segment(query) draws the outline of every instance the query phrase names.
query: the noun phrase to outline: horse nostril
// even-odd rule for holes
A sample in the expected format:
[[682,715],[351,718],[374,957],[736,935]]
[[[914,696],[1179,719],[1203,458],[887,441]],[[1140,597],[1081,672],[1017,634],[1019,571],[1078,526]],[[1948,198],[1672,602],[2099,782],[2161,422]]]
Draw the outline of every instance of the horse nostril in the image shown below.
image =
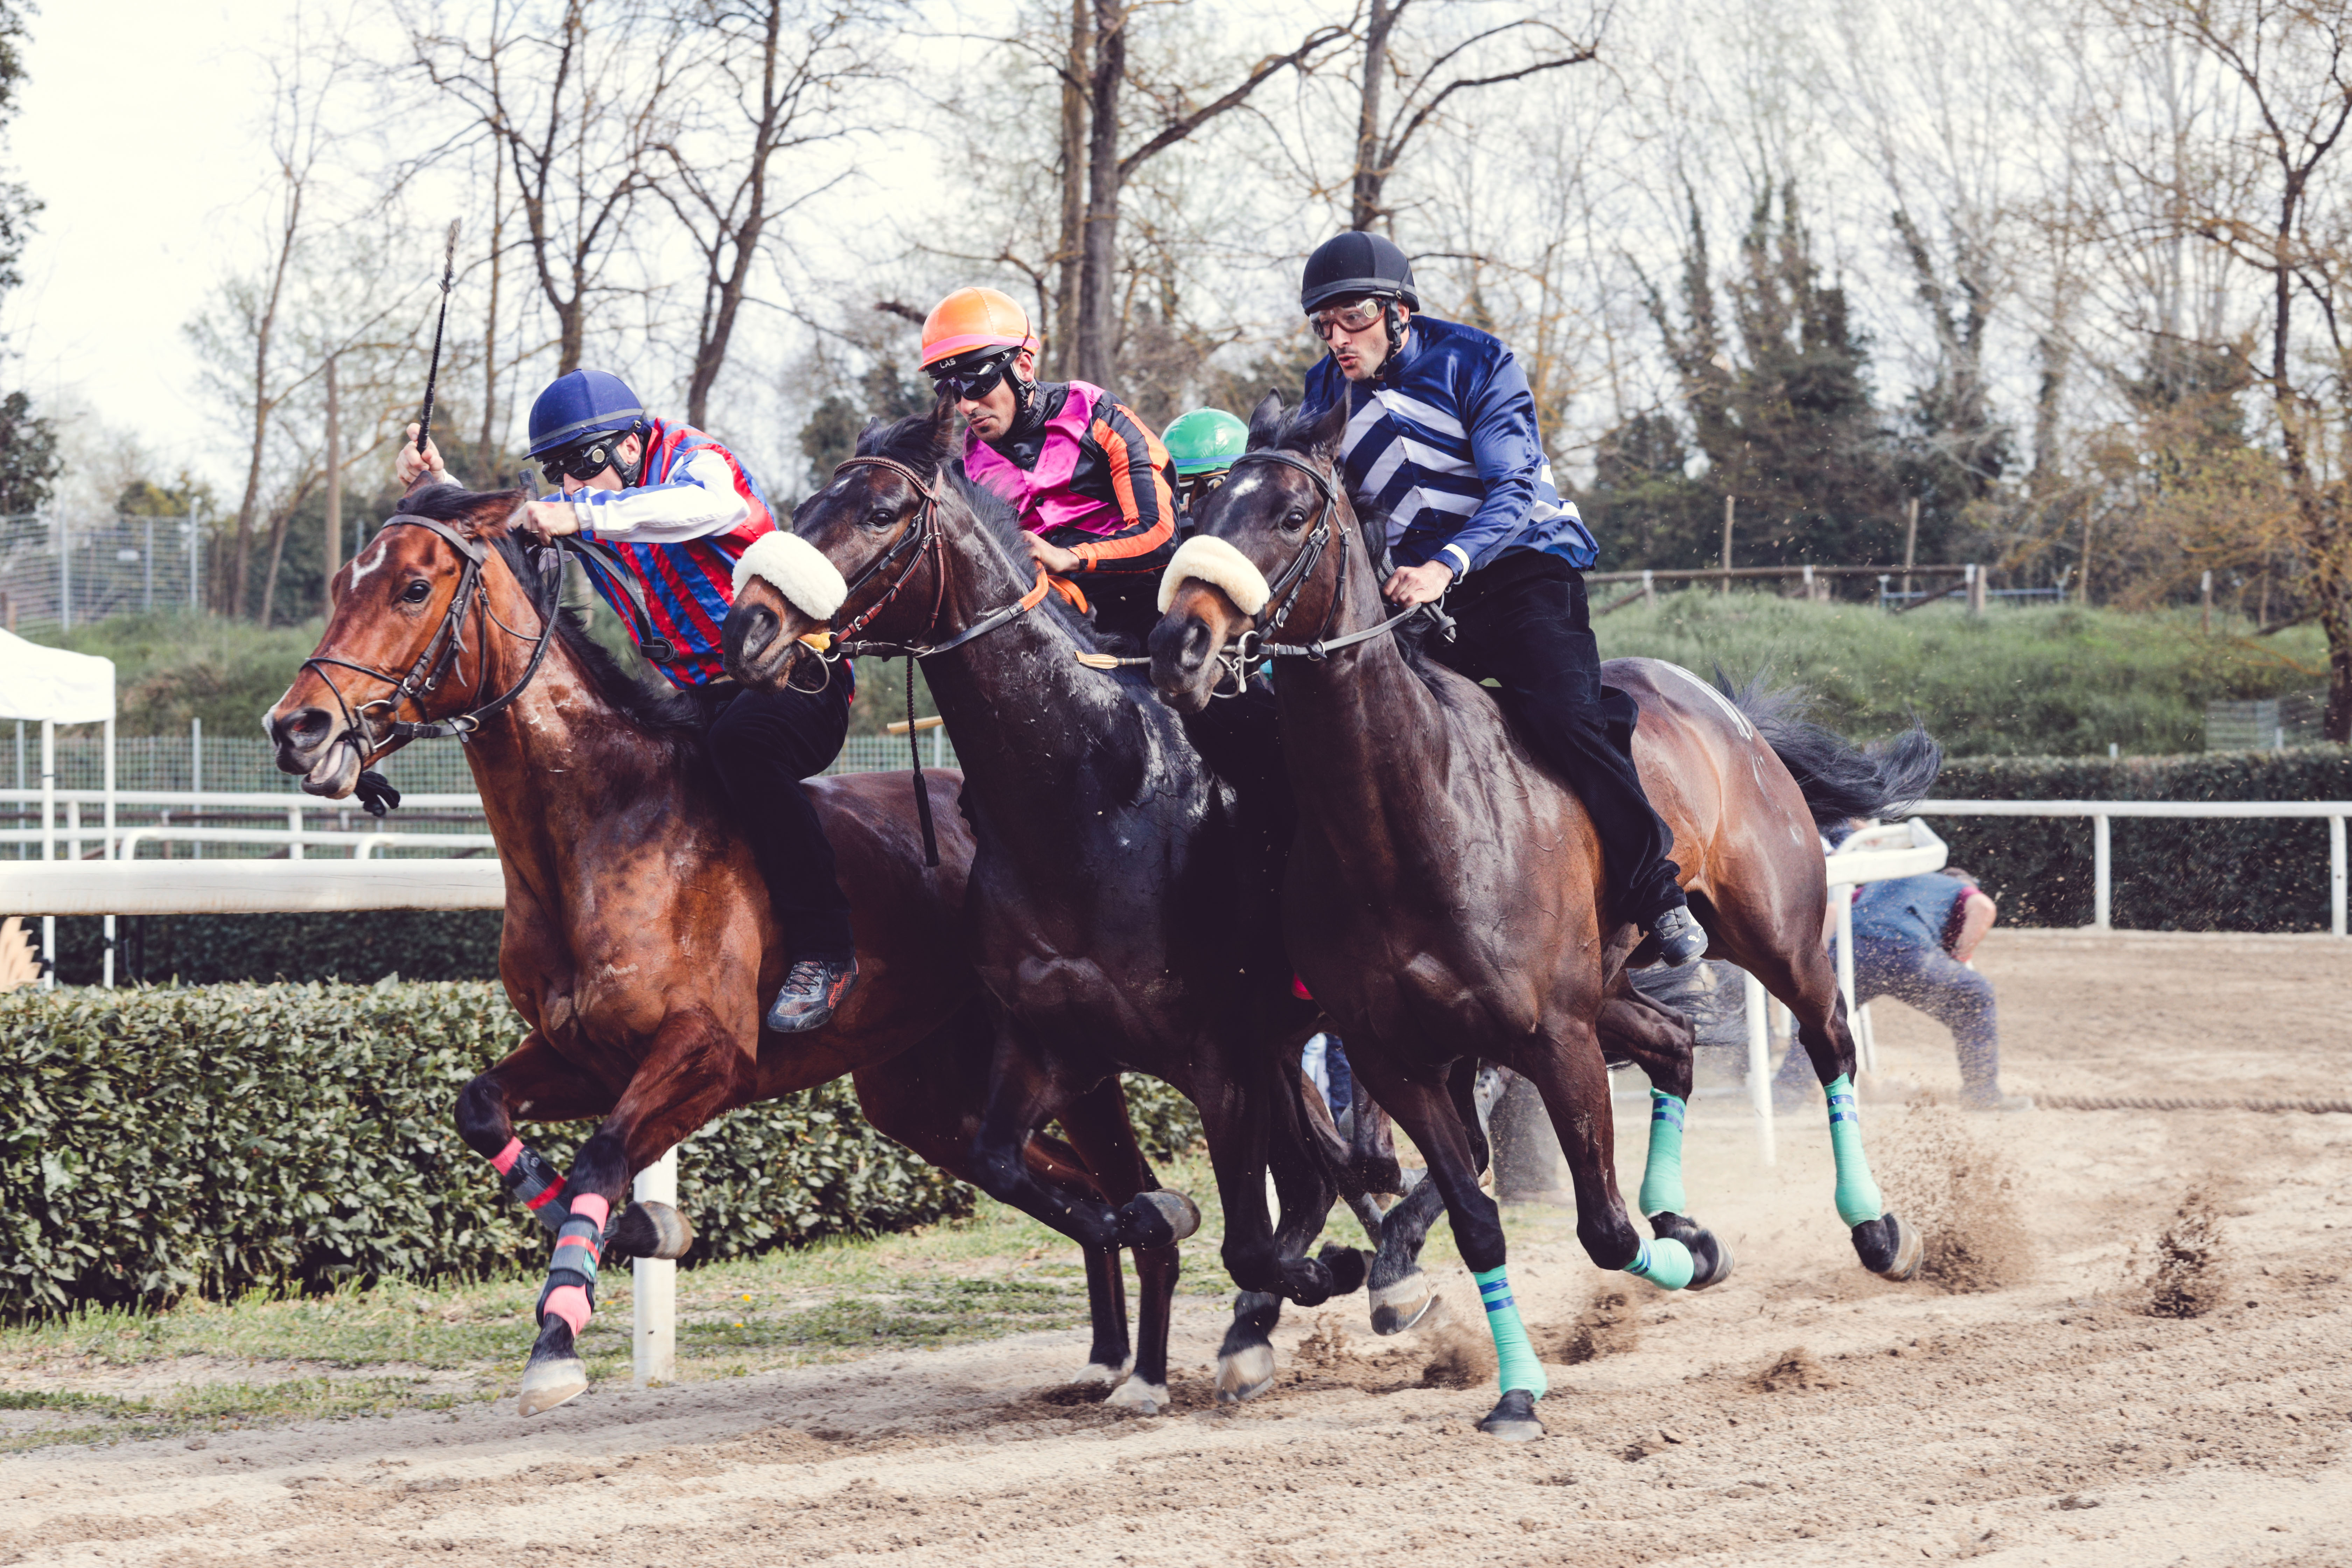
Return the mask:
[[321,709],[307,708],[290,714],[279,716],[274,722],[275,738],[279,743],[306,748],[314,744],[323,737],[328,727],[328,716]]

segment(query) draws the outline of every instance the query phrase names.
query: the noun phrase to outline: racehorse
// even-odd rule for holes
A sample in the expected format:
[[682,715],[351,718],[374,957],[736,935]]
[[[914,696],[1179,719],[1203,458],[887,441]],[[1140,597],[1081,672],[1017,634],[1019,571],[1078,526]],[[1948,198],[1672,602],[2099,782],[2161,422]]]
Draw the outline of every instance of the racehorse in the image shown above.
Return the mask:
[[[785,970],[765,886],[700,746],[709,692],[657,697],[632,679],[554,604],[562,580],[558,552],[528,550],[508,531],[523,492],[473,493],[445,485],[415,491],[333,583],[333,612],[314,654],[265,720],[279,765],[314,795],[350,796],[367,765],[414,737],[459,733],[505,871],[500,977],[529,1032],[517,1047],[459,1094],[460,1133],[558,1237],[521,1392],[524,1415],[560,1405],[588,1385],[574,1343],[590,1313],[601,1250],[676,1258],[691,1245],[690,1226],[667,1205],[632,1205],[613,1217],[634,1174],[723,1111],[853,1074],[861,1105],[877,1128],[966,1181],[991,1065],[990,1005],[960,951],[960,918],[973,845],[961,821],[940,823],[938,866],[928,869],[905,777],[852,774],[808,784],[839,863],[866,980],[824,1029],[785,1037],[763,1032],[760,1018]],[[1116,1080],[1056,1106],[1067,1143],[1020,1129],[1012,1157],[1065,1186],[1126,1192],[1145,1169]],[[1096,1247],[1086,1256],[1094,1331],[1088,1371],[1115,1380],[1130,1351],[1118,1252]],[[514,1136],[515,1118],[542,1121],[601,1118],[562,1175]],[[1161,1355],[1175,1258],[1139,1257],[1146,1353]],[[1032,1069],[1017,1054],[1000,1067],[1016,1077]]]
[[[1450,1065],[1465,1058],[1503,1062],[1535,1082],[1571,1167],[1580,1238],[1593,1262],[1679,1289],[1706,1266],[1669,1226],[1644,1243],[1627,1218],[1613,1176],[1613,1120],[1596,1023],[1612,984],[1636,950],[1636,929],[1603,913],[1600,844],[1576,795],[1537,765],[1479,686],[1400,647],[1379,593],[1381,577],[1335,464],[1348,418],[1344,404],[1305,427],[1271,395],[1255,413],[1251,444],[1166,571],[1151,646],[1153,683],[1171,706],[1197,711],[1226,676],[1271,657],[1288,769],[1302,814],[1285,888],[1290,952],[1303,979],[1339,1026],[1359,1075],[1420,1147],[1487,1307],[1505,1392],[1480,1428],[1507,1438],[1537,1437],[1544,1378],[1510,1297],[1497,1207],[1477,1186],[1474,1138],[1447,1088]],[[1673,858],[1715,954],[1744,967],[1791,1009],[1827,1096],[1837,1168],[1836,1205],[1864,1266],[1893,1279],[1916,1273],[1919,1236],[1884,1208],[1863,1152],[1851,1083],[1854,1049],[1820,930],[1827,888],[1816,823],[1832,816],[1874,814],[1924,791],[1940,763],[1935,744],[1916,728],[1879,762],[1781,722],[1760,727],[1753,714],[1690,672],[1657,660],[1612,660],[1603,674],[1639,706],[1633,752],[1647,793],[1674,832]],[[1653,1154],[1664,1120],[1678,1142],[1682,1106],[1655,1097]],[[1774,743],[1789,736],[1803,784]]]
[[[1034,1080],[1001,1069],[992,1082],[978,1152],[983,1190],[1089,1247],[1167,1243],[1173,1226],[1198,1223],[1149,1192],[1121,1205],[1063,1190],[1017,1160],[1017,1133],[1123,1069],[1167,1080],[1198,1107],[1223,1209],[1223,1260],[1243,1293],[1219,1359],[1219,1397],[1245,1399],[1271,1384],[1274,1360],[1265,1337],[1283,1300],[1313,1306],[1363,1281],[1363,1255],[1349,1247],[1306,1258],[1337,1193],[1328,1126],[1311,1131],[1297,1058],[1317,1010],[1296,997],[1278,929],[1276,846],[1253,815],[1259,805],[1213,773],[1179,721],[1137,678],[1080,662],[1109,657],[1095,627],[1064,607],[1026,563],[1011,509],[961,473],[953,404],[866,431],[827,487],[801,504],[793,530],[806,549],[799,568],[743,584],[726,622],[729,671],[746,685],[783,680],[817,662],[801,638],[829,623],[845,647],[917,655],[966,775],[961,803],[977,843],[965,911],[975,967],[1003,1009],[1001,1050],[1025,1047],[1046,1069]],[[1165,1407],[1164,1371],[1139,1363],[1112,1401],[1139,1407]],[[1268,1218],[1265,1188],[1270,1168],[1281,1208],[1279,1227]]]

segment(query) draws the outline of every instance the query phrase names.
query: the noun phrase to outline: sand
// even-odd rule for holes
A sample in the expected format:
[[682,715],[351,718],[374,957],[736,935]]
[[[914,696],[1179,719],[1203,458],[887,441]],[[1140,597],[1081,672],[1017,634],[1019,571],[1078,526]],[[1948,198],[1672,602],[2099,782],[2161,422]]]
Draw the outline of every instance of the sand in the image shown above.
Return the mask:
[[[1507,1447],[1475,1433],[1493,1384],[1458,1388],[1459,1330],[1383,1341],[1370,1335],[1360,1296],[1286,1319],[1276,1390],[1238,1409],[1206,1402],[1220,1312],[1180,1297],[1173,1414],[1115,1416],[1059,1382],[1083,1358],[1083,1335],[1059,1332],[645,1392],[609,1384],[530,1424],[499,1406],[31,1453],[0,1461],[0,1563],[370,1563],[460,1553],[496,1563],[752,1563],[1517,1564],[1906,1563],[2311,1564],[2351,1563],[2352,1115],[2048,1111],[1998,1117],[1868,1103],[1864,1129],[1886,1186],[1934,1215],[1947,1243],[1936,1278],[1895,1287],[1863,1273],[1832,1212],[1825,1136],[1816,1118],[1782,1123],[1778,1163],[1759,1164],[1751,1126],[1733,1105],[1702,1102],[1686,1160],[1694,1210],[1735,1247],[1738,1272],[1718,1289],[1678,1298],[1591,1268],[1559,1214],[1515,1215],[1513,1279],[1551,1370],[1544,1442]],[[1979,962],[1999,986],[2010,1088],[2030,1093],[2335,1094],[2352,1075],[2352,945],[2306,938],[2116,937],[1995,932]],[[1929,1021],[1882,1005],[1883,1078],[1934,1091],[1957,1086],[1948,1044]],[[1618,1125],[1625,1190],[1637,1181],[1642,1121],[1629,1110]],[[1458,1312],[1475,1299],[1457,1268],[1447,1287]]]

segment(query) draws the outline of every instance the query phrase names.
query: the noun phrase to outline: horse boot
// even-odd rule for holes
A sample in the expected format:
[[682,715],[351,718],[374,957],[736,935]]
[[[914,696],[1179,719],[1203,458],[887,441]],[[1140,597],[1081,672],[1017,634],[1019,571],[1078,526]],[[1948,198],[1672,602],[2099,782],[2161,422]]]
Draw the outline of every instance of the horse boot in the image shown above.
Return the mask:
[[1728,1247],[1686,1215],[1687,1202],[1682,1177],[1682,1146],[1687,1106],[1680,1097],[1652,1089],[1653,1111],[1644,1174],[1637,1202],[1658,1240],[1679,1242],[1693,1259],[1693,1274],[1685,1289],[1704,1289],[1720,1282],[1731,1274],[1735,1261]]
[[1924,1257],[1924,1241],[1919,1232],[1885,1209],[1881,1192],[1872,1175],[1863,1149],[1854,1089],[1848,1076],[1843,1073],[1824,1087],[1836,1172],[1834,1200],[1841,1219],[1849,1226],[1858,1258],[1871,1271],[1893,1281],[1906,1282],[1917,1277]]

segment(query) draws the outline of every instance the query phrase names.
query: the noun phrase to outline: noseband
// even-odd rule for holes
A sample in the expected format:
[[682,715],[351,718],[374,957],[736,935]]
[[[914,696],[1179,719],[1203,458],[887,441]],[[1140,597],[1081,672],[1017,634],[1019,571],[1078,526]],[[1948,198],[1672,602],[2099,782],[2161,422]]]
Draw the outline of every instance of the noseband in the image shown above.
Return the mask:
[[[538,673],[556,628],[557,610],[552,600],[541,610],[542,623],[527,668],[510,689],[497,698],[444,720],[403,721],[397,717],[402,705],[414,705],[422,716],[423,700],[437,690],[462,654],[464,620],[470,610],[514,637],[523,636],[497,619],[480,585],[488,546],[436,520],[397,515],[386,520],[381,531],[400,526],[422,528],[437,535],[458,553],[461,563],[459,583],[435,632],[404,677],[327,654],[315,654],[299,668],[316,671],[336,698],[350,734],[355,735],[363,751],[363,764],[412,740],[467,736],[518,699]],[[387,695],[353,706],[339,689],[330,669],[342,668],[385,683],[393,689]],[[558,570],[553,578],[560,593],[562,543],[557,539]]]
[[1287,451],[1271,449],[1245,452],[1234,460],[1234,469],[1245,464],[1277,465],[1303,473],[1315,487],[1321,501],[1313,525],[1298,552],[1267,586],[1272,618],[1244,630],[1230,658],[1237,673],[1266,658],[1305,657],[1320,662],[1330,654],[1393,632],[1425,611],[1443,626],[1450,624],[1443,614],[1442,603],[1425,604],[1387,618],[1371,627],[1333,637],[1328,633],[1343,602],[1349,556],[1344,546],[1340,550],[1336,578],[1318,637],[1304,644],[1288,644],[1266,640],[1281,631],[1320,557],[1342,530],[1337,521],[1338,496],[1330,479],[1310,460]]

